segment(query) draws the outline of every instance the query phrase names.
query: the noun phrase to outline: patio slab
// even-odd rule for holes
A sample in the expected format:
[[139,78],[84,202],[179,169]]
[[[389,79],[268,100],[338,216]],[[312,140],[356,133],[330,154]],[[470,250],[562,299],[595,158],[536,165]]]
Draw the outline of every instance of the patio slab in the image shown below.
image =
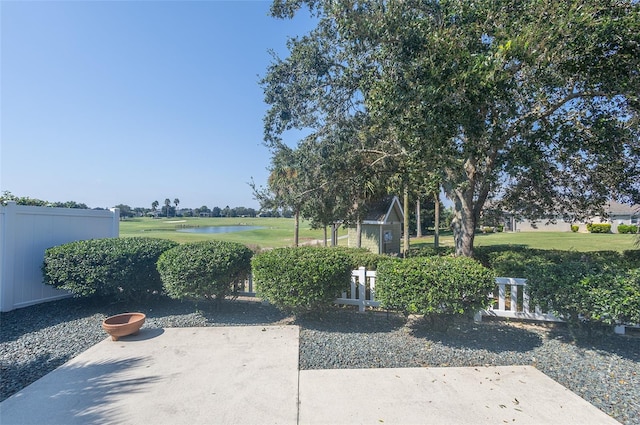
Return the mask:
[[3,425],[16,424],[198,424],[213,423],[236,424],[292,424],[297,422],[298,351],[299,328],[294,326],[227,327],[142,329],[138,335],[125,337],[118,341],[104,340],[0,404],[0,421]]
[[509,366],[505,367],[476,367],[328,370],[314,370],[300,371],[300,385],[299,392],[300,404],[299,423],[307,425],[324,424],[382,424],[386,425],[431,424],[581,424],[619,424],[615,420],[531,366]]
[[49,374],[0,403],[0,421],[1,425],[26,424],[295,424],[505,424],[618,424],[615,420],[531,366],[504,367],[298,370],[299,330],[297,326],[228,327],[142,329],[139,335],[126,337],[119,341],[104,340]]

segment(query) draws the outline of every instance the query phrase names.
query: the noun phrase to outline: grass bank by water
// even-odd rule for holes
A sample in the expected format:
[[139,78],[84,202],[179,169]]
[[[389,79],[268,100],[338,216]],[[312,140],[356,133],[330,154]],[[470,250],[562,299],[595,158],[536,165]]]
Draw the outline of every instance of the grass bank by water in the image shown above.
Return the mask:
[[[243,218],[239,217],[231,218],[222,217],[216,218],[191,218],[172,217],[159,219],[147,218],[137,218],[127,219],[120,222],[120,237],[131,237],[140,236],[169,239],[181,243],[211,240],[221,240],[241,243],[253,248],[281,247],[293,245],[294,220],[285,218]],[[193,228],[198,227],[202,228],[211,226],[258,226],[263,228],[237,232],[212,234],[202,233],[185,233],[176,231],[186,227]],[[301,244],[323,239],[324,233],[322,229],[311,229],[309,222],[301,222],[299,236]],[[339,235],[345,235],[346,231],[342,229]]]

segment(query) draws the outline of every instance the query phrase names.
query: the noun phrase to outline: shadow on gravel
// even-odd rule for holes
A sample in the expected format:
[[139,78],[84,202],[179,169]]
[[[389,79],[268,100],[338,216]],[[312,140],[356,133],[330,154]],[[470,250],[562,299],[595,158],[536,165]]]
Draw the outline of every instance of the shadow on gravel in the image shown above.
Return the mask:
[[65,363],[70,358],[64,357],[54,358],[49,354],[37,355],[33,360],[26,363],[18,364],[13,362],[9,363],[3,363],[0,367],[0,401],[2,401],[39,379],[43,376]]
[[48,302],[14,310],[13,311],[0,313],[0,342],[12,341],[27,333],[38,331],[42,329],[90,316],[100,311],[95,303],[89,300],[76,298],[69,298],[56,301]]
[[199,312],[211,326],[242,325],[264,325],[273,324],[285,319],[290,316],[280,311],[271,305],[267,305],[254,301],[235,300],[231,301],[228,300],[221,303],[213,303],[209,305],[198,304],[198,308]]
[[457,323],[444,333],[427,329],[421,321],[408,326],[413,337],[441,343],[443,345],[455,348],[480,349],[496,353],[508,351],[519,352],[528,352],[543,344],[543,338],[535,332],[524,329],[496,323]]
[[381,312],[371,312],[359,313],[353,310],[343,309],[338,310],[332,310],[320,313],[297,316],[294,323],[305,329],[329,332],[352,333],[367,333],[390,332],[400,329],[407,323],[404,317],[393,314],[388,314]]
[[613,334],[610,329],[607,333],[600,333],[590,334],[570,329],[566,327],[559,327],[550,331],[549,338],[558,340],[568,344],[572,344],[580,348],[603,352],[616,355],[629,360],[640,363],[640,336],[626,336]]

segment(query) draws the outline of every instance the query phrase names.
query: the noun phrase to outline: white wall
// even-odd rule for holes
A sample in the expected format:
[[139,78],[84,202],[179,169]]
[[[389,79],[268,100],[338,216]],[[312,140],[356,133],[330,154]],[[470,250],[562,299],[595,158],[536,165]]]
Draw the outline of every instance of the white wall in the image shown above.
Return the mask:
[[41,207],[17,205],[10,201],[7,206],[0,206],[0,311],[7,311],[47,301],[68,297],[68,293],[44,284],[41,268],[44,258],[44,253],[47,248],[78,240],[119,237],[119,210],[95,210]]

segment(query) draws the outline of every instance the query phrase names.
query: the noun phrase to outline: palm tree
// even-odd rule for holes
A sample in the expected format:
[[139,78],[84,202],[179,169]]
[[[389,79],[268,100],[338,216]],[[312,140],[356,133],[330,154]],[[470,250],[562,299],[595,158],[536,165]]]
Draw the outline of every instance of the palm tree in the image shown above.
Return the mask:
[[152,210],[154,214],[155,217],[156,210],[159,205],[159,202],[156,200],[152,202]]
[[180,202],[181,201],[177,198],[176,197],[173,201],[173,202],[175,205],[175,215],[177,215],[178,209],[178,205]]
[[169,198],[166,198],[164,202],[166,209],[166,216],[168,219],[169,215],[169,211],[171,202]]
[[300,215],[302,204],[302,200],[296,187],[299,182],[299,173],[295,168],[287,166],[278,166],[272,170],[268,179],[268,183],[269,187],[282,207],[289,207],[293,209],[294,215],[294,240],[293,244],[296,248],[299,244],[299,227]]

